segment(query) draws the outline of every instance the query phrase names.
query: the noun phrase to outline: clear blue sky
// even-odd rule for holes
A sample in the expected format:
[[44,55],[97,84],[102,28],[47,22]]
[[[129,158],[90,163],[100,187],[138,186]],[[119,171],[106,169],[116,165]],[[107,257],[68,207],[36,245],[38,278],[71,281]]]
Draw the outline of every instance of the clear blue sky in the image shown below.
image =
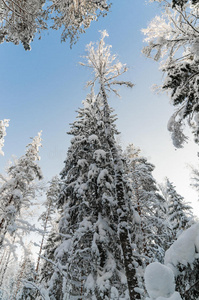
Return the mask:
[[7,131],[4,150],[5,156],[0,158],[1,172],[13,153],[19,157],[25,152],[25,146],[30,142],[29,138],[35,136],[39,130],[43,130],[43,147],[40,154],[41,158],[40,164],[47,180],[61,171],[71,137],[66,134],[75,118],[77,109],[88,92],[84,87],[90,75],[88,70],[78,65],[78,62],[82,60],[80,56],[85,55],[85,46],[91,41],[97,41],[100,37],[99,30],[107,30],[110,36],[106,42],[112,45],[113,52],[118,54],[120,61],[127,64],[129,71],[125,78],[134,82],[136,86],[131,90],[121,89],[122,99],[111,98],[110,102],[118,115],[117,125],[122,134],[121,139],[124,146],[131,142],[142,149],[142,153],[156,166],[155,176],[158,181],[162,180],[164,176],[168,176],[174,183],[179,191],[188,201],[196,199],[196,194],[189,189],[189,171],[186,167],[187,163],[197,164],[197,148],[192,141],[182,150],[175,151],[166,128],[168,119],[174,109],[169,104],[169,98],[165,95],[154,95],[150,89],[153,84],[160,84],[162,75],[158,70],[158,64],[144,57],[140,52],[143,46],[141,29],[146,27],[153,17],[160,12],[157,4],[146,4],[145,1],[114,0],[109,15],[92,24],[85,34],[81,36],[77,44],[70,49],[69,42],[60,43],[60,31],[44,33],[40,41],[35,38],[31,51],[26,52],[21,45],[17,46],[10,43],[0,45],[0,66],[1,102],[0,119],[10,118],[10,126]]

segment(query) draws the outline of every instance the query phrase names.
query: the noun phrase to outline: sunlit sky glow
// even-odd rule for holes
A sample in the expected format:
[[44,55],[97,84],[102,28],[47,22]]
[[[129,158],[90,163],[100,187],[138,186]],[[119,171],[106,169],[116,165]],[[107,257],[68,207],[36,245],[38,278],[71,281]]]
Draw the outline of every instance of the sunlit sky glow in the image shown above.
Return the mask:
[[167,122],[173,110],[167,95],[156,95],[151,90],[152,85],[161,83],[162,75],[158,68],[158,64],[146,58],[141,54],[143,35],[141,31],[160,10],[157,4],[146,4],[145,1],[114,0],[111,10],[107,17],[101,19],[93,24],[71,50],[68,42],[61,44],[59,31],[42,34],[42,39],[33,41],[31,51],[26,52],[21,45],[17,46],[8,43],[0,45],[0,62],[1,104],[0,119],[10,118],[10,126],[7,131],[4,150],[5,156],[0,158],[0,165],[2,172],[7,162],[13,154],[19,157],[24,153],[25,147],[29,142],[31,137],[35,136],[39,130],[43,130],[43,147],[40,153],[41,159],[40,165],[47,180],[61,171],[71,137],[65,134],[70,128],[69,124],[75,120],[76,111],[89,91],[85,89],[86,81],[91,77],[89,70],[77,64],[85,53],[85,46],[91,41],[97,41],[100,37],[99,30],[107,30],[110,37],[106,39],[107,43],[112,45],[112,51],[117,54],[121,62],[127,64],[129,70],[125,78],[135,83],[135,87],[131,90],[120,89],[121,99],[110,97],[110,102],[118,116],[117,126],[121,134],[121,142],[124,147],[129,143],[141,148],[143,153],[156,167],[154,174],[157,181],[161,182],[166,175],[177,186],[177,191],[185,197],[187,201],[192,201],[196,214],[198,209],[197,194],[190,187],[190,169],[186,166],[190,164],[197,166],[198,161],[197,154],[198,148],[191,139],[183,150],[175,150],[167,130]]

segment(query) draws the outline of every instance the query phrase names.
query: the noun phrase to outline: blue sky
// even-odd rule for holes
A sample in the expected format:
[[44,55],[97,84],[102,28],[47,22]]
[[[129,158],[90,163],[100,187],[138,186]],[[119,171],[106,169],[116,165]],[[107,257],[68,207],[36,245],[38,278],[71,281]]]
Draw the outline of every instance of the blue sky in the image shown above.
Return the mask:
[[60,31],[43,32],[41,40],[36,39],[32,43],[32,51],[26,52],[21,45],[17,46],[9,43],[0,44],[0,64],[1,102],[0,119],[10,118],[10,126],[7,131],[4,150],[5,156],[0,158],[0,167],[3,173],[4,167],[13,154],[19,157],[24,153],[25,147],[29,142],[31,137],[35,136],[39,130],[43,130],[43,147],[40,154],[41,158],[40,164],[47,180],[61,171],[71,137],[65,134],[70,128],[69,124],[75,120],[76,110],[81,106],[81,102],[89,91],[84,88],[90,77],[89,70],[77,64],[85,53],[85,46],[91,41],[97,41],[100,37],[99,30],[107,30],[110,35],[106,42],[112,45],[112,51],[117,54],[121,62],[127,64],[129,70],[125,78],[136,84],[132,90],[121,89],[121,99],[110,97],[110,103],[118,115],[117,125],[121,135],[121,140],[123,147],[131,142],[142,149],[142,153],[157,167],[154,174],[157,181],[162,181],[164,176],[168,176],[177,187],[178,192],[185,196],[188,201],[194,200],[194,208],[198,209],[197,196],[189,187],[190,183],[189,178],[190,174],[187,164],[197,164],[197,147],[192,141],[182,150],[175,150],[171,142],[169,134],[166,129],[168,119],[174,109],[170,106],[168,95],[155,95],[151,90],[152,85],[161,83],[162,75],[158,70],[158,64],[144,57],[141,53],[143,36],[141,31],[160,10],[157,4],[146,4],[145,1],[114,0],[110,13],[105,17],[94,23],[80,38],[77,44],[70,49],[69,41],[65,43],[60,42]]

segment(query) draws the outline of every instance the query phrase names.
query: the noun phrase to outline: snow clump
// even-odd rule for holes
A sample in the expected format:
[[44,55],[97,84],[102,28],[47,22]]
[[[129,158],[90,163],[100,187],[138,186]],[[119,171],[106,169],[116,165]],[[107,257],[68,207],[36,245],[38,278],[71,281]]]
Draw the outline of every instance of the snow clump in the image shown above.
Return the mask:
[[147,300],[164,300],[168,299],[173,300],[182,300],[179,293],[175,291],[175,284],[174,275],[171,269],[168,267],[158,262],[155,262],[148,265],[145,272],[145,276],[144,274],[146,288],[150,298],[147,298]]
[[166,252],[165,255],[165,265],[166,265],[172,269],[175,275],[178,275],[178,270],[177,266],[178,264],[182,264],[185,266],[189,265],[188,264],[192,265],[192,264],[195,260],[195,259],[199,258],[199,224],[194,224],[188,229],[182,233],[179,237],[171,246]]

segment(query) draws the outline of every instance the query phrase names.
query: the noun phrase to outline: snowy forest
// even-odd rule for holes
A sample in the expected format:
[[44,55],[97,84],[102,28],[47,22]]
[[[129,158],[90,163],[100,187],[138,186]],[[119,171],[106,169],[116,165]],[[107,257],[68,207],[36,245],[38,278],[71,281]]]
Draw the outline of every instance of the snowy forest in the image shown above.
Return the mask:
[[[79,67],[89,73],[89,79],[86,83],[86,96],[76,109],[76,116],[67,133],[71,138],[61,170],[49,180],[43,171],[40,163],[43,158],[40,151],[43,143],[43,128],[31,138],[19,157],[13,157],[1,172],[0,179],[0,300],[167,300],[199,300],[199,221],[193,210],[192,205],[178,191],[171,179],[166,176],[164,182],[159,182],[153,174],[155,167],[148,157],[144,156],[141,148],[132,141],[125,147],[120,143],[117,122],[118,117],[109,99],[122,98],[126,90],[133,91],[136,83],[128,78],[129,67],[120,58],[109,43],[109,32],[103,29],[95,34],[96,39],[85,45],[85,52],[81,54]],[[199,142],[199,0],[148,0],[148,5],[158,7],[158,12],[139,33],[143,38],[142,53],[146,60],[154,61],[159,71],[161,83],[154,88],[159,93],[166,92],[167,100],[172,108],[172,112],[168,119],[167,128],[172,146],[176,151],[180,151],[193,139],[197,147]],[[72,52],[89,29],[99,20],[105,20],[110,14],[110,20],[115,1],[101,0],[0,0],[0,46],[11,45],[16,48],[22,46],[25,53],[37,51],[34,43],[42,38],[42,33],[55,30],[61,35],[61,41],[68,44]],[[0,132],[0,159],[6,155],[6,145],[13,122],[1,109]],[[198,195],[199,189],[199,168],[195,164],[191,170],[191,187]],[[56,115],[53,122],[56,129]],[[76,89],[83,88],[76,84]],[[65,72],[71,73],[69,67]],[[11,152],[15,155],[14,146]]]

